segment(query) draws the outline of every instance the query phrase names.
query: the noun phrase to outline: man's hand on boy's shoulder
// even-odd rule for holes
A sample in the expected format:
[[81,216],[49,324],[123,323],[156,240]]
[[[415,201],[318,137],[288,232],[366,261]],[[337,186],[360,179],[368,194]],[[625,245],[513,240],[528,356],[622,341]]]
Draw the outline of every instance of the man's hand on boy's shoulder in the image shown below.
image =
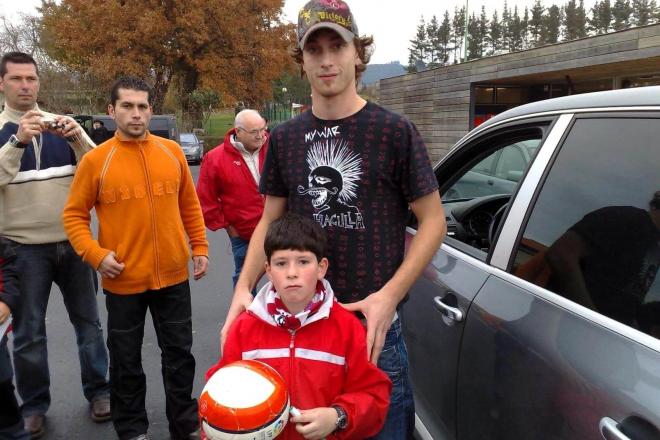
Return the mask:
[[335,431],[338,416],[336,409],[329,407],[321,407],[307,410],[300,410],[301,415],[291,417],[290,421],[296,424],[295,428],[305,439],[312,440],[318,440],[323,439]]
[[341,304],[346,310],[362,313],[366,319],[367,329],[367,352],[369,359],[373,364],[377,364],[385,342],[387,332],[392,324],[398,302],[394,301],[396,297],[388,293],[382,289],[371,294],[364,299],[355,303]]

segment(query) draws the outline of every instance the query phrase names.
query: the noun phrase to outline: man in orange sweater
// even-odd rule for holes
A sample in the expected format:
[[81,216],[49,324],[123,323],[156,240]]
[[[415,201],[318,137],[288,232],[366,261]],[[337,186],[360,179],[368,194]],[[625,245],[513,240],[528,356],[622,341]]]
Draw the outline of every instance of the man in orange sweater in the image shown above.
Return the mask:
[[[150,87],[143,81],[132,76],[118,79],[113,88],[108,109],[117,126],[116,135],[83,157],[78,167],[63,215],[64,226],[72,245],[85,261],[101,273],[108,314],[108,347],[110,355],[111,409],[114,426],[120,439],[147,439],[148,420],[145,405],[146,383],[141,363],[141,351],[146,311],[150,309],[162,354],[162,371],[166,397],[166,409],[172,440],[199,438],[196,400],[191,397],[195,366],[195,361],[191,353],[192,340],[191,303],[188,279],[189,245],[192,250],[195,280],[205,276],[208,263],[208,249],[203,218],[192,178],[183,153],[175,142],[152,135],[147,130],[152,113]],[[98,217],[98,240],[94,240],[90,227],[90,211],[94,207]]]

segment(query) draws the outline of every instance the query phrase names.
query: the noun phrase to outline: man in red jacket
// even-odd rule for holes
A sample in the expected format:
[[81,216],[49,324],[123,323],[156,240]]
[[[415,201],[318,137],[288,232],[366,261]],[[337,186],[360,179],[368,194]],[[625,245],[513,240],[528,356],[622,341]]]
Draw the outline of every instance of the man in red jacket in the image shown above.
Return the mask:
[[231,242],[235,268],[233,276],[233,285],[235,286],[241,271],[250,239],[255,228],[261,217],[264,206],[264,197],[259,193],[258,186],[267,148],[266,122],[256,110],[246,109],[236,114],[234,128],[228,131],[223,142],[205,156],[201,167],[197,190],[206,226],[210,230],[226,229]]

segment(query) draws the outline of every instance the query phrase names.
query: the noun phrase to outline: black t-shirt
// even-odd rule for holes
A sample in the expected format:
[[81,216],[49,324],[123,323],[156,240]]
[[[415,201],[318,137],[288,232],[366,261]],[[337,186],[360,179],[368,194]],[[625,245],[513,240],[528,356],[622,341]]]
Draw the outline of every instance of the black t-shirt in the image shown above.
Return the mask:
[[328,238],[327,256],[330,262],[327,276],[340,302],[355,302],[378,290],[393,276],[403,259],[405,231],[409,203],[438,189],[437,184],[424,143],[414,125],[404,118],[369,101],[358,113],[340,120],[332,121],[317,119],[310,110],[287,122],[279,125],[273,130],[259,188],[263,194],[288,198],[288,210],[314,218],[326,231]]
[[660,233],[651,219],[648,211],[630,206],[610,206],[591,212],[571,228],[589,244],[589,254],[583,259],[582,266],[583,274],[587,288],[597,308],[601,313],[626,323],[631,323],[635,316],[637,307],[641,305],[657,273],[660,260],[660,249],[658,245]]

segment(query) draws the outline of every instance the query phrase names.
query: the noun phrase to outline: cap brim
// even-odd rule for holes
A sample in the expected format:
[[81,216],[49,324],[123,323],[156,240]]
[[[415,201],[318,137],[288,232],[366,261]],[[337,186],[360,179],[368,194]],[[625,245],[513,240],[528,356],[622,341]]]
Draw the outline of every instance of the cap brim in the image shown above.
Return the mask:
[[347,43],[353,41],[356,35],[342,26],[335,23],[327,22],[321,22],[315,24],[308,29],[302,38],[299,42],[300,49],[303,49],[306,42],[309,36],[316,31],[320,29],[329,29],[333,30],[339,34]]

